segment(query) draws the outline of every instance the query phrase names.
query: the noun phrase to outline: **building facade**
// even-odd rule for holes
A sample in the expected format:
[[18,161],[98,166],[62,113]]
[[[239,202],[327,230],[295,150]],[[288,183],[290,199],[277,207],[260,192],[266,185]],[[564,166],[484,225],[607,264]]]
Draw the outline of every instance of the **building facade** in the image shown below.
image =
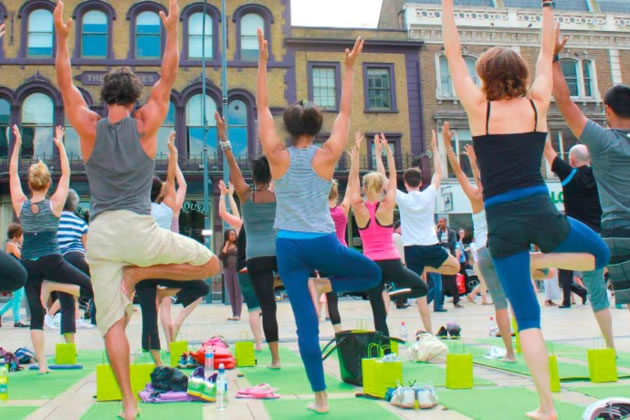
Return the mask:
[[[601,123],[605,122],[602,98],[611,86],[621,83],[630,84],[630,2],[619,0],[556,0],[556,21],[560,22],[563,34],[569,37],[567,47],[560,58],[573,97],[588,117]],[[426,139],[430,139],[430,130],[441,126],[444,121],[449,121],[456,134],[453,146],[465,170],[471,175],[467,159],[464,155],[464,145],[473,143],[465,113],[455,94],[443,47],[441,24],[441,0],[418,0],[412,1],[384,0],[379,27],[406,28],[410,39],[424,41],[421,56],[423,117]],[[479,82],[475,69],[476,60],[486,50],[495,46],[511,47],[524,58],[533,73],[538,55],[540,43],[541,11],[539,2],[526,0],[455,0],[455,13],[465,59],[475,81]],[[472,225],[469,202],[444,159],[442,164],[446,181],[442,183],[441,196],[436,204],[439,214],[447,214],[452,226],[465,228],[470,234]],[[554,104],[548,115],[551,141],[558,152],[566,158],[570,147],[577,143]],[[554,202],[562,209],[561,185],[546,163],[541,162]]]
[[[280,130],[283,109],[300,99],[310,99],[324,108],[325,122],[321,140],[325,140],[338,110],[345,47],[352,47],[355,37],[361,35],[367,40],[363,54],[356,66],[352,129],[368,134],[385,132],[392,142],[400,167],[407,165],[413,155],[422,155],[425,147],[424,130],[420,107],[420,41],[409,40],[405,30],[335,30],[327,28],[298,28],[291,25],[290,0],[229,0],[225,18],[220,13],[220,0],[209,0],[205,16],[202,1],[180,0],[180,69],[172,95],[169,114],[158,136],[157,173],[164,176],[167,163],[167,139],[171,131],[176,130],[181,167],[188,182],[188,194],[180,219],[180,231],[201,241],[204,214],[210,212],[213,230],[219,233],[223,226],[216,215],[217,181],[222,178],[223,162],[217,143],[213,114],[215,110],[227,115],[230,140],[248,179],[250,159],[261,153],[257,138],[255,91],[258,52],[256,30],[262,27],[270,44],[269,73],[270,105]],[[13,124],[19,124],[24,138],[20,171],[24,178],[29,164],[40,158],[50,166],[55,181],[59,171],[58,157],[52,141],[55,125],[66,125],[66,147],[71,159],[72,172],[71,187],[80,192],[82,209],[89,209],[90,196],[80,151],[78,137],[65,118],[62,100],[57,88],[54,63],[55,41],[52,18],[55,3],[49,0],[4,0],[0,5],[0,17],[6,24],[6,34],[0,45],[0,228],[3,233],[14,218],[8,191],[8,158],[13,144],[6,128]],[[96,0],[66,0],[65,5],[66,18],[73,17],[70,45],[74,80],[91,108],[106,118],[107,110],[100,98],[100,88],[105,74],[113,68],[129,65],[141,78],[146,87],[140,103],[144,103],[153,84],[158,80],[165,35],[158,13],[167,10],[168,1]],[[202,101],[206,102],[209,130],[208,138],[211,185],[211,209],[205,209],[203,203],[202,152],[204,144]],[[227,25],[228,109],[223,109],[221,87],[222,23]],[[371,140],[362,149],[362,164],[364,172],[374,167]],[[347,174],[346,160],[342,158],[337,173],[343,188]],[[201,57],[204,43],[208,66],[205,75],[201,75]],[[212,244],[216,249],[223,239],[216,234]],[[202,76],[207,80],[207,92],[202,92]]]

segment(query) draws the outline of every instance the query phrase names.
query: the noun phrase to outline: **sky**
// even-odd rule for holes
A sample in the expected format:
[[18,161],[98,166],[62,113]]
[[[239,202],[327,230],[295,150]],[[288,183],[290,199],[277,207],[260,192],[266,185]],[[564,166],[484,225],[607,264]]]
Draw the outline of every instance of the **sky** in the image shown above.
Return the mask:
[[293,26],[313,26],[336,27],[369,27],[373,28],[377,26],[379,18],[382,0],[291,0],[292,22]]

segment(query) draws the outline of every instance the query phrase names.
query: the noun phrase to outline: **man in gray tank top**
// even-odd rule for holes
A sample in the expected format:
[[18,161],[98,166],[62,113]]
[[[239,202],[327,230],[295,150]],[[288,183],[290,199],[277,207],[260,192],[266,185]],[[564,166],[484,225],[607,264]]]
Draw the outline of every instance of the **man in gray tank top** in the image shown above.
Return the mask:
[[161,78],[152,89],[147,103],[134,113],[133,109],[142,94],[143,86],[134,73],[128,68],[113,70],[105,78],[100,95],[108,107],[108,119],[103,119],[89,108],[80,92],[73,84],[67,41],[72,20],[64,22],[62,0],[56,6],[54,17],[57,39],[57,81],[63,97],[66,115],[79,136],[82,156],[84,160],[92,198],[91,223],[87,246],[87,260],[90,266],[94,291],[98,326],[104,338],[111,366],[122,393],[123,412],[121,416],[126,420],[135,418],[138,414],[136,398],[132,393],[129,376],[129,344],[125,334],[125,327],[132,313],[130,298],[137,283],[142,280],[159,278],[180,281],[190,281],[215,275],[220,269],[218,260],[207,248],[193,240],[158,227],[150,214],[150,194],[157,144],[157,133],[164,121],[168,111],[170,94],[177,75],[179,58],[178,41],[179,8],[176,0],[169,0],[169,15],[159,12],[167,34],[163,57]]

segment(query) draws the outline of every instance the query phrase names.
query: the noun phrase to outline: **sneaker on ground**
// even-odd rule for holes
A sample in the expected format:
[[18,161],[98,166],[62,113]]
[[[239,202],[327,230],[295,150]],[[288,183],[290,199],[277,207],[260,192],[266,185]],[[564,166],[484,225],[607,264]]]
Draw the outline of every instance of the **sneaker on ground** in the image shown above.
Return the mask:
[[411,409],[415,408],[416,395],[415,391],[412,388],[406,387],[402,389],[402,400],[401,407]]
[[432,386],[426,385],[418,390],[417,394],[417,398],[419,405],[421,409],[427,409],[432,408],[438,405],[438,401],[437,394],[435,390]]
[[[188,368],[187,363],[187,361],[188,359],[186,354],[182,354],[179,359],[177,367],[180,369],[184,369]],[[192,377],[191,378],[192,380]]]
[[201,392],[200,398],[205,401],[211,402],[215,402],[216,400],[216,384],[212,382],[208,381],[204,381],[203,383],[202,381],[203,388]]
[[49,328],[51,329],[55,329],[58,327],[56,327],[54,322],[54,318],[47,314],[46,313],[44,320],[45,325]]
[[205,387],[205,382],[203,378],[191,376],[190,380],[188,381],[187,394],[194,397],[201,398],[202,393]]

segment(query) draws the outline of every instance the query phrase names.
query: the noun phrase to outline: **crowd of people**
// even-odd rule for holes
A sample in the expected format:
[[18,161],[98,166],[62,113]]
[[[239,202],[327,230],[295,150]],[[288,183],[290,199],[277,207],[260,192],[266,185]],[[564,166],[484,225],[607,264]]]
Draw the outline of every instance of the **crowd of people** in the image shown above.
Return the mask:
[[[14,144],[10,165],[10,191],[17,224],[10,225],[6,253],[0,253],[0,291],[14,293],[0,313],[12,308],[15,327],[23,327],[19,308],[23,294],[27,298],[32,342],[42,375],[49,372],[45,361],[43,325],[58,305],[61,314],[60,329],[67,343],[75,340],[78,300],[90,302],[89,314],[104,338],[109,360],[122,393],[123,419],[134,419],[138,412],[129,377],[129,346],[125,332],[136,296],[142,311],[142,346],[161,365],[158,317],[168,343],[175,341],[184,320],[210,290],[204,280],[219,273],[221,260],[232,312],[230,320],[240,320],[244,302],[257,350],[262,350],[263,335],[271,354],[270,369],[281,369],[275,287],[279,275],[295,316],[300,354],[316,400],[308,409],[324,414],[328,408],[319,336],[321,302],[325,302],[335,332],[343,328],[337,299],[342,292],[365,292],[372,309],[375,329],[390,336],[387,321],[390,298],[403,308],[413,298],[425,331],[433,334],[429,304],[433,300],[435,313],[444,311],[444,293],[451,294],[454,308],[462,308],[457,277],[467,279],[470,264],[481,283],[468,294],[468,300],[494,305],[498,329],[506,348],[505,363],[515,362],[508,309],[511,305],[519,331],[523,353],[541,400],[538,409],[527,414],[532,419],[555,419],[546,348],[540,326],[541,314],[533,279],[549,278],[557,270],[563,296],[560,308],[570,308],[572,292],[590,303],[608,347],[615,348],[604,270],[608,271],[618,305],[630,303],[630,183],[626,168],[630,162],[630,87],[613,86],[604,97],[608,129],[588,120],[572,101],[557,57],[566,43],[553,21],[553,1],[542,0],[541,52],[531,81],[525,61],[510,48],[492,47],[479,58],[476,70],[483,84],[476,85],[462,56],[451,0],[441,2],[445,51],[455,89],[467,115],[474,143],[465,150],[474,175],[472,181],[464,172],[452,146],[452,135],[448,122],[432,137],[433,173],[429,184],[419,167],[399,168],[384,135],[374,136],[377,170],[360,177],[360,151],[365,140],[359,131],[348,153],[351,166],[343,199],[333,177],[338,160],[346,150],[350,131],[355,67],[365,43],[360,37],[345,54],[339,113],[322,147],[313,144],[323,125],[323,114],[316,104],[303,100],[286,108],[282,119],[290,138],[286,143],[279,134],[269,107],[267,73],[268,43],[258,31],[257,122],[263,155],[253,161],[251,184],[245,179],[232,152],[223,115],[215,114],[219,143],[230,167],[230,179],[220,182],[219,216],[230,226],[217,257],[203,245],[178,233],[178,218],[186,193],[186,182],[179,166],[174,132],[168,142],[169,162],[165,183],[154,175],[158,131],[167,115],[170,93],[178,74],[178,0],[170,0],[168,13],[160,13],[167,34],[161,74],[144,106],[135,109],[144,87],[128,67],[111,71],[104,79],[101,95],[109,111],[106,119],[91,111],[73,82],[67,42],[71,21],[64,20],[61,0],[55,10],[57,80],[69,122],[79,135],[91,196],[89,225],[76,214],[79,198],[70,187],[70,168],[64,146],[64,129],[57,128],[54,141],[60,155],[61,175],[53,192],[50,170],[40,161],[28,170],[29,196],[23,191],[18,166],[21,142],[19,127],[12,127]],[[472,207],[473,242],[465,244],[466,230],[452,231],[444,217],[435,224],[435,205],[442,177],[441,156],[446,158]],[[582,144],[571,149],[567,163],[554,151],[548,139],[547,117],[552,96],[570,128]],[[543,155],[562,182],[566,214],[560,213],[552,202],[540,171]],[[351,212],[358,227],[363,253],[348,246],[345,234]],[[170,315],[173,301],[184,306],[174,321]],[[397,206],[401,217],[398,226],[394,216]],[[400,168],[404,187],[398,185]]]

